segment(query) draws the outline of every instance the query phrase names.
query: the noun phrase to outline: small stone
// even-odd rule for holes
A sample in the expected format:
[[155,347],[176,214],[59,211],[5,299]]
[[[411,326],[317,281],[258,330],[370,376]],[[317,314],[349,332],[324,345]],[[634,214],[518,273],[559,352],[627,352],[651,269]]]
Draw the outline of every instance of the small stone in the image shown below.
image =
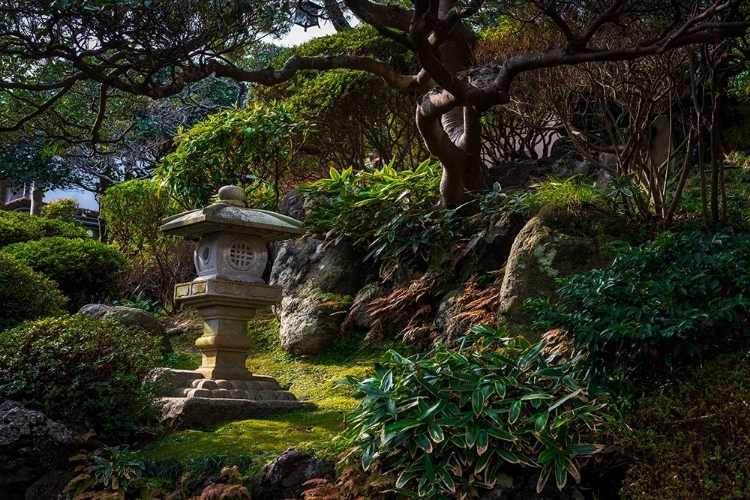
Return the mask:
[[244,191],[241,187],[228,185],[230,186],[224,186],[219,189],[218,194],[219,200],[223,202],[228,202],[228,204],[236,206],[246,206],[246,200]]
[[232,389],[243,390],[247,389],[248,385],[248,383],[244,381],[240,380],[235,380],[231,381],[231,383]]
[[186,398],[212,398],[212,392],[207,389],[203,389],[197,388],[199,389],[192,389],[187,392]]
[[198,379],[198,384],[193,387],[195,387],[201,389],[205,389],[212,390],[220,388],[214,380],[206,379],[200,379],[199,381]]
[[304,484],[313,479],[322,478],[330,480],[335,479],[335,471],[334,464],[296,449],[289,449],[265,467],[254,479],[253,490],[253,500],[268,500],[282,498],[300,498],[303,492],[313,486]]
[[217,398],[229,398],[230,394],[229,390],[221,388],[217,389],[215,389],[211,390],[212,397]]
[[215,380],[215,381],[218,387],[222,389],[232,389],[232,385],[229,381],[221,379],[220,379]]

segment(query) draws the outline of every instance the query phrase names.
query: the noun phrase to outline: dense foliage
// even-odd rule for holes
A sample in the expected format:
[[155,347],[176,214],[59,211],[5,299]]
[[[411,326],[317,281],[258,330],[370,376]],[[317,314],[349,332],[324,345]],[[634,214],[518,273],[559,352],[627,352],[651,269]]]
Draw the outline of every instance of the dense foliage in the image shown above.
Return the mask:
[[163,218],[177,213],[177,208],[164,190],[159,188],[156,183],[145,180],[132,180],[111,187],[101,198],[100,204],[102,216],[106,221],[109,240],[128,258],[129,266],[124,279],[125,293],[137,302],[150,300],[162,305],[174,303],[174,287],[176,283],[190,280],[194,275],[192,256],[193,244],[182,239],[164,235],[160,230]]
[[[414,119],[414,97],[406,93],[393,93],[382,79],[369,73],[336,69],[324,72],[300,72],[287,82],[270,87],[254,86],[251,97],[268,103],[278,101],[292,108],[301,117],[315,124],[306,139],[297,167],[324,173],[330,166],[363,168],[372,153],[384,164],[392,162],[405,168],[415,168],[427,154],[419,139]],[[381,35],[370,26],[360,25],[331,35],[317,38],[284,51],[271,62],[272,67],[281,67],[288,58],[294,56],[308,57],[349,54],[386,60],[405,74],[412,72],[413,56],[401,45]]]
[[61,291],[70,299],[69,310],[75,311],[84,304],[104,300],[111,297],[117,290],[119,278],[127,263],[124,257],[114,248],[89,238],[70,239],[57,236],[5,246],[2,251],[18,259],[33,269],[42,273],[57,283]]
[[572,212],[584,210],[595,210],[605,212],[612,210],[612,201],[608,199],[604,190],[598,187],[595,183],[587,182],[579,177],[575,176],[567,179],[551,178],[533,185],[531,190],[506,198],[506,203],[514,209],[535,213],[544,210],[563,210]]
[[57,236],[68,238],[84,238],[88,237],[84,228],[80,225],[55,218],[37,217],[26,213],[5,211],[0,211],[0,247],[14,243],[36,240],[44,237]]
[[277,188],[282,180],[290,175],[290,163],[304,137],[307,123],[297,117],[290,107],[273,103],[267,106],[255,105],[247,108],[226,110],[209,116],[186,132],[179,131],[175,138],[176,150],[164,158],[156,172],[157,177],[173,198],[187,209],[208,205],[211,197],[224,185],[252,186],[259,180],[272,180]]
[[706,234],[699,233],[677,234],[661,233],[653,242],[632,248],[626,247],[615,249],[616,258],[609,268],[562,279],[558,293],[560,300],[554,305],[541,301],[531,301],[531,309],[539,321],[539,326],[547,329],[562,328],[572,341],[577,352],[575,361],[580,372],[595,383],[618,384],[632,375],[690,360],[708,352],[732,348],[741,330],[747,327],[750,298],[750,235]]
[[41,212],[42,217],[60,220],[71,223],[75,222],[75,218],[78,214],[78,205],[75,200],[67,198],[68,199],[60,199],[51,201],[47,203],[42,207]]
[[608,404],[589,397],[571,374],[571,366],[545,359],[542,354],[543,344],[531,344],[524,339],[501,338],[502,333],[484,326],[472,328],[476,335],[463,338],[458,350],[440,346],[426,354],[406,358],[391,350],[371,377],[364,380],[349,378],[347,382],[363,400],[353,413],[352,428],[364,467],[397,474],[397,487],[410,497],[431,497],[452,494],[465,499],[474,491],[491,488],[509,463],[541,468],[537,488],[540,492],[551,475],[560,489],[565,485],[569,475],[580,481],[580,469],[590,456],[604,449],[600,441],[606,439]]
[[440,165],[426,161],[414,170],[397,171],[389,166],[373,171],[354,171],[350,168],[340,171],[331,168],[329,177],[299,188],[312,202],[307,210],[305,223],[311,232],[322,235],[336,242],[344,241],[367,250],[365,259],[385,260],[397,258],[406,259],[418,256],[426,261],[433,247],[448,245],[457,229],[453,219],[453,211],[436,208],[439,197]]
[[11,327],[25,320],[29,320],[47,316],[54,316],[64,314],[63,309],[66,303],[66,299],[59,290],[54,282],[40,273],[36,272],[26,265],[10,255],[0,252],[0,329]]
[[631,430],[622,441],[623,451],[633,462],[627,473],[621,498],[652,500],[671,498],[702,498],[709,499],[750,498],[750,437],[747,432],[750,427],[750,359],[746,348],[735,353],[710,362],[696,369],[687,369],[666,387],[656,388],[639,400],[635,409],[628,418],[628,425]]
[[24,323],[14,329],[0,333],[0,399],[14,399],[29,407],[42,411],[49,417],[81,431],[92,429],[103,437],[114,437],[126,435],[154,414],[153,399],[153,387],[143,381],[160,359],[159,340],[143,331],[127,327],[113,321],[92,320],[83,314]]

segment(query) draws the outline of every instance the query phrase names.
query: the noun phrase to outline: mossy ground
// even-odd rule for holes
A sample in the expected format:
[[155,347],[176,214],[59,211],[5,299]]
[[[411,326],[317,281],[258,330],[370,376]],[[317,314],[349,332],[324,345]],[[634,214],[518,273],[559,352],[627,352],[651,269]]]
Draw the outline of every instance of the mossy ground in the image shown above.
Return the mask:
[[[300,400],[313,402],[319,407],[315,410],[299,410],[267,417],[219,424],[206,428],[185,430],[171,434],[142,448],[143,456],[154,459],[171,458],[182,460],[205,454],[233,454],[256,457],[256,465],[261,466],[288,448],[294,447],[333,458],[346,447],[346,440],[338,435],[345,429],[346,413],[354,408],[358,402],[346,388],[335,388],[336,382],[348,376],[364,377],[383,352],[364,347],[358,339],[341,339],[326,355],[292,358],[278,348],[278,322],[272,318],[265,317],[251,322],[247,331],[256,344],[246,365],[252,373],[274,376],[282,386],[292,391]],[[174,342],[176,352],[170,366],[193,370],[200,364],[200,356],[190,352],[190,341],[181,338]]]

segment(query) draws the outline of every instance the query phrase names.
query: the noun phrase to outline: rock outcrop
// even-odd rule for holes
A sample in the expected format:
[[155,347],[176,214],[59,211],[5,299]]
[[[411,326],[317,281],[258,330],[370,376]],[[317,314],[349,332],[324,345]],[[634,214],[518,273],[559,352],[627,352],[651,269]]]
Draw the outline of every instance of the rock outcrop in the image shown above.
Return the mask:
[[509,335],[523,335],[532,340],[538,340],[539,336],[532,333],[529,328],[532,321],[523,311],[523,302],[530,297],[547,298],[555,296],[556,279],[608,265],[610,256],[607,244],[626,235],[622,222],[605,215],[594,213],[580,213],[572,214],[549,212],[538,215],[530,220],[518,235],[510,252],[500,293],[498,322],[507,328]]
[[112,306],[104,304],[86,304],[77,313],[83,314],[95,319],[112,319],[127,326],[135,326],[140,328],[154,336],[160,338],[163,352],[172,352],[172,347],[169,337],[159,322],[152,314],[140,309],[121,306]]
[[[64,467],[74,444],[73,434],[67,427],[48,418],[40,412],[28,409],[15,401],[5,401],[0,406],[0,499],[20,499],[25,497],[24,493],[30,485],[58,467]],[[49,488],[38,485],[37,490],[49,491]]]
[[321,479],[334,480],[335,476],[334,464],[294,448],[290,448],[284,452],[255,476],[253,487],[253,500],[277,500],[301,498],[302,493],[311,487],[304,484],[313,479]]
[[280,320],[280,337],[282,348],[291,354],[302,355],[321,353],[328,348],[339,333],[343,321],[354,296],[360,288],[360,259],[351,249],[342,245],[330,245],[326,247],[321,240],[307,237],[300,240],[290,240],[279,244],[268,284],[282,286],[282,302],[275,308]]

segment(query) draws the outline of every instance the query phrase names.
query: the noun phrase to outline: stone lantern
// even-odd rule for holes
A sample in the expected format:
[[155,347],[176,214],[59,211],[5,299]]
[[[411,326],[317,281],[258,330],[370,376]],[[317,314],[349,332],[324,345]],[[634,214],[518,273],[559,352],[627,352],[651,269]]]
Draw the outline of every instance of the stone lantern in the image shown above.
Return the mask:
[[[300,236],[305,232],[302,223],[292,218],[270,211],[246,208],[243,188],[227,185],[219,190],[219,201],[205,208],[182,213],[164,220],[161,229],[165,234],[183,236],[198,240],[194,254],[194,262],[198,276],[193,282],[177,284],[174,297],[181,303],[197,310],[204,322],[203,335],[195,342],[202,355],[202,364],[196,371],[172,370],[165,392],[169,399],[196,400],[187,406],[200,406],[201,419],[208,413],[220,419],[256,416],[258,408],[290,408],[304,405],[270,377],[255,375],[246,370],[245,361],[252,343],[247,334],[247,323],[258,310],[279,303],[281,299],[281,287],[266,285],[262,278],[268,259],[266,243]],[[181,422],[200,421],[190,416],[180,415]],[[186,410],[186,402],[177,403],[182,413]],[[220,408],[214,412],[206,408]]]

